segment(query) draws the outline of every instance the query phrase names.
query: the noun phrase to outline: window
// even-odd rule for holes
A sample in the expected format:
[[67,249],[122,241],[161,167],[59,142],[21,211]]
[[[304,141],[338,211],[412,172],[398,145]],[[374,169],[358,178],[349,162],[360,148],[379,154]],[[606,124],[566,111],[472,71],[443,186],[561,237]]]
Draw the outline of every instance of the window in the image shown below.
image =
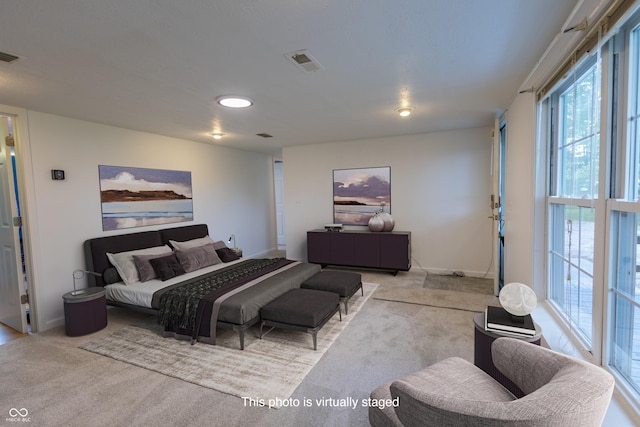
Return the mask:
[[628,115],[629,123],[628,139],[625,165],[628,172],[625,176],[629,179],[624,181],[624,186],[625,190],[622,195],[627,200],[640,200],[640,144],[638,140],[640,137],[640,27],[636,26],[631,32],[629,43],[631,47],[629,50],[629,101]]
[[550,154],[551,178],[549,212],[549,294],[551,300],[590,350],[593,336],[594,246],[596,210],[591,206],[598,195],[598,186],[600,139],[600,72],[597,61],[592,59],[576,69],[574,76],[552,95],[550,106],[557,114],[552,123],[558,123],[558,128],[551,130],[558,140],[551,141],[552,150]]
[[594,361],[608,368],[616,377],[618,386],[640,407],[640,252],[640,7],[615,32],[599,39],[586,58],[573,65],[572,72],[549,91],[539,102],[540,121],[548,151],[547,246],[548,300],[582,347],[592,353]]
[[568,321],[580,334],[582,339],[590,344],[592,337],[593,276],[594,238],[594,210],[590,208],[555,203],[550,205],[552,221],[555,226],[553,234],[554,240],[550,252],[550,262],[552,267],[551,294],[551,299],[563,313]]
[[622,34],[622,43],[628,44],[628,70],[626,70],[628,92],[626,96],[627,137],[619,142],[620,151],[624,155],[616,157],[612,168],[618,175],[616,179],[621,185],[616,194],[619,198],[608,201],[608,206],[610,221],[609,228],[611,237],[609,244],[609,314],[611,321],[611,329],[609,335],[609,364],[637,394],[640,394],[640,261],[638,254],[640,239],[640,208],[639,203],[640,175],[640,25],[634,24],[629,31]]
[[561,124],[558,156],[560,161],[559,176],[559,195],[563,197],[580,198],[592,198],[597,197],[597,185],[599,149],[599,98],[598,94],[599,84],[599,74],[595,63],[593,64],[572,84],[559,97],[559,108]]
[[612,231],[612,247],[610,261],[612,267],[611,278],[612,285],[610,303],[610,309],[612,320],[612,326],[609,364],[618,371],[639,394],[640,392],[640,330],[640,260],[638,256],[638,244],[640,240],[640,228],[637,213],[618,211],[614,211],[612,215],[611,227]]

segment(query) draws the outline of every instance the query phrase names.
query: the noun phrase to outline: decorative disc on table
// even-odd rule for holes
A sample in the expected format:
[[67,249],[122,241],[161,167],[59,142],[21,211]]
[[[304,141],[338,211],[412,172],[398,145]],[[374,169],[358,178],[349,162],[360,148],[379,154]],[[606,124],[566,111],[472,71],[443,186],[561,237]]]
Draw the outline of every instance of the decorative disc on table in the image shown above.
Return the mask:
[[499,300],[503,308],[513,316],[525,316],[531,313],[535,308],[537,304],[537,298],[535,292],[528,286],[522,283],[515,283],[506,284],[499,293]]

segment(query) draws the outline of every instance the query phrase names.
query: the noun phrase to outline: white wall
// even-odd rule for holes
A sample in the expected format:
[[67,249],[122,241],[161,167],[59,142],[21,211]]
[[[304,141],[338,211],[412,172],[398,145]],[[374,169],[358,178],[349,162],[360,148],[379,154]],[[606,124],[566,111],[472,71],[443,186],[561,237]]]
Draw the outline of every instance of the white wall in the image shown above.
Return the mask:
[[[37,224],[32,224],[39,234],[33,238],[35,288],[38,331],[64,324],[62,295],[73,288],[72,271],[84,267],[83,242],[89,238],[125,232],[134,232],[188,224],[207,223],[213,239],[226,241],[230,234],[235,234],[237,243],[247,256],[263,254],[276,248],[274,221],[272,157],[264,154],[237,150],[118,128],[31,111],[27,113],[31,153],[31,166],[35,204],[30,207],[30,218],[36,218]],[[115,232],[102,232],[98,171],[98,165],[127,166],[192,171],[194,221],[189,222],[131,229]],[[66,173],[65,181],[52,181],[50,169],[63,169]]]
[[[506,162],[504,199],[504,236],[505,242],[504,283],[519,282],[533,286],[534,274],[533,268],[534,232],[534,170],[536,154],[535,147],[535,99],[533,93],[524,93],[517,96],[507,112],[506,117],[507,128],[506,151]],[[543,234],[543,229],[538,231]]]
[[333,221],[332,198],[332,175],[334,169],[386,166],[391,166],[391,212],[396,224],[395,230],[412,232],[413,268],[421,266],[430,271],[442,272],[461,271],[469,275],[484,275],[490,267],[492,222],[489,218],[489,199],[491,192],[490,160],[491,152],[491,129],[487,128],[472,129],[398,137],[313,145],[288,147],[283,148],[287,250],[287,258],[306,259],[306,231],[318,228]]

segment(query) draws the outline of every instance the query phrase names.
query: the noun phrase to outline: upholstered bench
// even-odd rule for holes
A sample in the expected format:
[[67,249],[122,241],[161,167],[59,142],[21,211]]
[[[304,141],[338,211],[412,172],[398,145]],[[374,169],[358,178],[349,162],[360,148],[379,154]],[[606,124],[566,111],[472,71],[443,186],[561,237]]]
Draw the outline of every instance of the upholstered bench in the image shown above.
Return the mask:
[[[259,337],[260,339],[275,327],[283,329],[311,332],[313,339],[313,349],[317,350],[317,333],[337,311],[342,321],[339,296],[334,293],[316,290],[295,288],[287,292],[264,306],[260,310],[261,323]],[[263,334],[263,326],[273,327]]]
[[340,299],[344,304],[345,310],[345,314],[348,314],[348,300],[360,289],[364,296],[362,284],[361,275],[357,273],[340,271],[322,271],[309,278],[301,284],[301,288],[319,290],[335,293],[339,295]]

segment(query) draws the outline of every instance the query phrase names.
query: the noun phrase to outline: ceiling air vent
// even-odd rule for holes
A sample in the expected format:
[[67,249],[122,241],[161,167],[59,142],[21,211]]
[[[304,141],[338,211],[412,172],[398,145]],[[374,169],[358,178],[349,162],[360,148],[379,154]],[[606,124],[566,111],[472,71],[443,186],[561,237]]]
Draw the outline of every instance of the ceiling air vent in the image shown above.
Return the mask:
[[298,50],[300,51],[291,52],[285,55],[288,59],[292,61],[295,65],[305,72],[314,72],[325,68],[310,54],[308,50]]
[[272,138],[273,136],[269,134],[265,133],[259,133],[255,135],[265,138]]
[[7,63],[12,63],[19,60],[21,58],[20,57],[9,53],[3,52],[0,51],[0,61]]

